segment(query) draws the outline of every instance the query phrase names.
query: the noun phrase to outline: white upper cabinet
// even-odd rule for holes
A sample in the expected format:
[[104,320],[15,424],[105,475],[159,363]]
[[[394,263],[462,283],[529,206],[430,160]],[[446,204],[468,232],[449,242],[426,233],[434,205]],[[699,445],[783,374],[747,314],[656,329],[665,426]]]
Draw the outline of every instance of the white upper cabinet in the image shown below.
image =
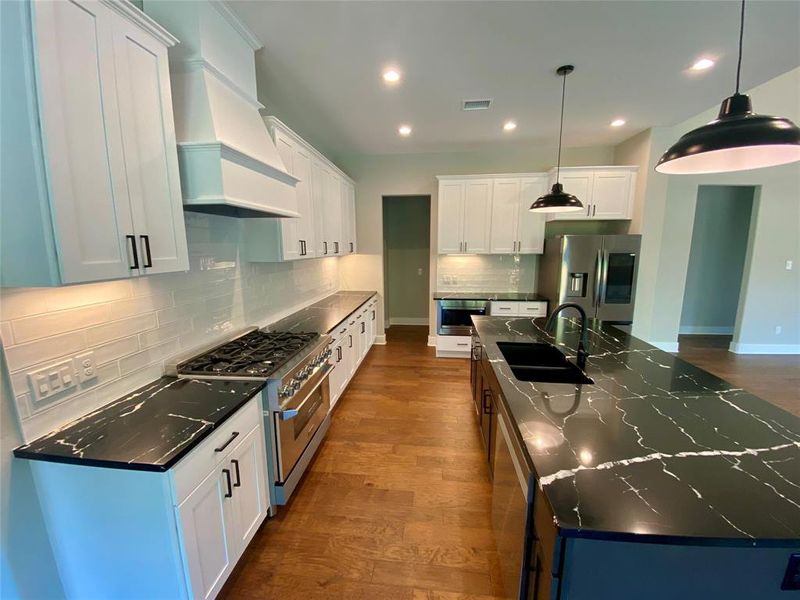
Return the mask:
[[463,180],[439,178],[438,226],[439,254],[466,254],[489,253],[493,183],[491,179],[467,179]]
[[546,193],[547,189],[547,179],[545,175],[539,175],[530,177],[522,177],[520,185],[520,193],[519,214],[517,228],[518,243],[516,252],[524,254],[540,254],[544,252],[544,244],[546,219],[544,215],[535,213],[529,210],[534,201]]
[[491,223],[491,254],[537,254],[543,252],[545,219],[543,215],[538,215],[529,211],[530,205],[543,194],[546,186],[546,175],[513,178],[494,178]]
[[244,232],[244,255],[247,260],[257,262],[276,262],[318,257],[341,256],[357,252],[355,224],[355,194],[353,182],[321,154],[275,117],[266,117],[266,121],[274,139],[280,158],[288,172],[299,180],[296,185],[298,218],[250,218],[245,221]]
[[[632,166],[613,166],[611,167],[572,167],[562,168],[559,178],[565,192],[575,195],[584,206],[584,210],[579,212],[559,213],[550,216],[550,220],[626,220],[632,218],[633,205],[638,167]],[[555,170],[550,171],[550,184],[555,182]]]
[[4,29],[2,54],[23,57],[3,69],[2,88],[19,90],[4,97],[2,112],[2,173],[0,255],[3,286],[61,285],[189,269],[167,63],[167,48],[177,40],[128,3],[65,0],[61,2],[2,3],[2,17],[19,25]]

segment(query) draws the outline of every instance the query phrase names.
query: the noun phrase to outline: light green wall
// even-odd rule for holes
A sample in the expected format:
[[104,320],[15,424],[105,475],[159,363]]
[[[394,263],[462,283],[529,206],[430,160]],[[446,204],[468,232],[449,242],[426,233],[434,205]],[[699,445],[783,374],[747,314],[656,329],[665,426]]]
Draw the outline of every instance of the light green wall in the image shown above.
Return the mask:
[[680,326],[682,333],[733,333],[736,317],[748,240],[749,228],[755,190],[751,187],[719,186],[700,186],[698,194]]
[[[797,262],[800,255],[800,164],[796,163],[775,167],[740,172],[693,176],[660,174],[653,171],[655,163],[662,153],[684,133],[715,118],[719,107],[711,107],[707,111],[671,128],[659,128],[651,130],[651,151],[647,157],[648,182],[643,201],[642,251],[633,324],[634,335],[668,349],[676,349],[698,188],[702,185],[726,185],[753,186],[758,189],[751,227],[751,242],[746,259],[740,303],[732,349],[744,353],[800,353],[800,273],[797,266],[789,272],[785,268],[785,260]],[[748,91],[756,112],[784,116],[800,123],[800,67]],[[781,333],[775,333],[775,326],[781,326]]]
[[411,197],[384,197],[383,202],[383,213],[385,248],[386,280],[386,313],[390,319],[423,319],[427,321],[429,300],[430,209],[430,198],[426,196],[415,196]]

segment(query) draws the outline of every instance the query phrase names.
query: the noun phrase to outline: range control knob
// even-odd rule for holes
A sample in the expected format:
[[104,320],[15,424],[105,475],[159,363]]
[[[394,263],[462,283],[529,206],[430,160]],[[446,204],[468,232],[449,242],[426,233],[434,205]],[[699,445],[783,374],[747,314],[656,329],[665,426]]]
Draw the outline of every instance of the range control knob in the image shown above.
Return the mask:
[[289,384],[293,391],[294,392],[298,391],[300,388],[302,383],[299,379],[295,378]]
[[285,398],[291,396],[294,392],[294,390],[289,386],[291,385],[284,385],[280,390],[279,395],[280,397]]

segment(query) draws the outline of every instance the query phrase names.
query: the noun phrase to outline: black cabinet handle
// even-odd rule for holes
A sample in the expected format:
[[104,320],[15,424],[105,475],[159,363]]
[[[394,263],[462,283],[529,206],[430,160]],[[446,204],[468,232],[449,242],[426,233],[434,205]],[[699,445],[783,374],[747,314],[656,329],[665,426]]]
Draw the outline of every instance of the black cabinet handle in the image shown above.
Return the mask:
[[349,347],[352,348],[353,346],[353,338],[352,334],[349,334]]
[[362,321],[361,326],[361,333],[365,333],[365,328],[366,324]]
[[134,263],[129,269],[139,269],[139,263],[137,247],[135,237],[134,235],[125,235],[126,239],[130,241],[133,255],[133,259]]
[[374,321],[376,319],[376,315],[375,310],[372,310],[372,320]]
[[340,346],[336,348],[337,352],[337,363],[341,362],[342,358],[342,353],[341,346]]
[[328,245],[327,241],[325,241],[323,242],[324,248],[324,254],[327,255],[328,253]]
[[214,452],[221,452],[239,435],[239,431],[233,431],[229,439],[221,446],[217,448],[215,448]]
[[487,399],[491,398],[491,394],[490,390],[484,390],[483,395],[483,408],[484,414],[491,415],[491,402],[487,403]]
[[354,251],[354,243],[352,242],[349,243],[350,247],[350,252],[353,253]]
[[152,263],[152,259],[151,252],[150,248],[149,235],[141,235],[140,237],[144,245],[144,253],[146,257],[147,262],[143,265],[145,268],[149,268],[153,266]]
[[339,243],[340,242],[336,241],[334,243],[334,249],[335,247],[334,253],[337,254],[339,253]]
[[232,493],[231,476],[229,469],[222,469],[222,472],[226,475],[227,491],[224,496],[226,498],[232,497]]
[[235,468],[235,472],[236,480],[234,484],[233,483],[233,487],[240,487],[241,485],[240,470],[239,465],[239,461],[235,459],[232,459],[231,462]]

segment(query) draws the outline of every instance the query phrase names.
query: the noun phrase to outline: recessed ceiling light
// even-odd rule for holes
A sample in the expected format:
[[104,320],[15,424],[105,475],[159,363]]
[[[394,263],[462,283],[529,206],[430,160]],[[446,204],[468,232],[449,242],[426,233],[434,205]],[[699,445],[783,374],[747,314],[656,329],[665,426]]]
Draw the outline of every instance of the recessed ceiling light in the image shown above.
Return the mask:
[[691,70],[696,71],[701,71],[706,70],[714,66],[715,62],[714,60],[707,58],[701,58],[692,65]]
[[400,72],[395,69],[391,68],[385,70],[382,75],[385,82],[392,84],[399,82],[401,78]]
[[612,121],[610,125],[613,127],[620,127],[626,124],[626,121],[623,119],[614,119],[616,120]]
[[503,128],[506,131],[513,131],[517,126],[516,122],[509,120],[504,123]]
[[398,129],[398,133],[402,136],[406,137],[410,135],[412,131],[412,130],[411,126],[407,125],[401,125]]

